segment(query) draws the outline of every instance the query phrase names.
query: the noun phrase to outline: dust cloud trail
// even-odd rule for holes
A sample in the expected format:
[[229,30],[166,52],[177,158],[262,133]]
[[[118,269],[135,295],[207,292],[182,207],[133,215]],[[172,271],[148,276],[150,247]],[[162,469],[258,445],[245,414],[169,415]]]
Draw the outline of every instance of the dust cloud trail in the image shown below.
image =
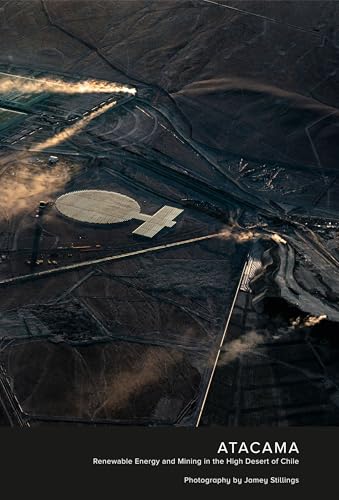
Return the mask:
[[51,137],[40,143],[31,148],[31,151],[40,151],[56,146],[61,143],[71,138],[77,134],[91,122],[91,121],[115,106],[117,101],[112,101],[89,114],[75,123],[71,126],[65,129]]
[[51,93],[74,94],[99,93],[124,93],[134,95],[137,93],[135,88],[106,81],[94,80],[88,80],[76,82],[69,82],[58,79],[34,79],[18,76],[16,77],[7,77],[0,79],[0,93],[9,93],[15,91],[26,93],[40,93],[44,92]]
[[223,239],[230,239],[237,243],[244,243],[253,240],[258,239],[271,240],[278,244],[282,244],[286,245],[287,241],[280,236],[279,234],[275,233],[271,234],[271,233],[266,234],[263,232],[254,231],[250,230],[244,230],[224,229],[219,233],[219,237]]
[[244,354],[252,350],[259,344],[263,341],[263,336],[259,334],[254,331],[250,331],[238,339],[231,341],[225,345],[221,354],[218,362],[218,366],[226,365],[226,364],[230,363]]
[[94,412],[92,418],[96,418],[104,411],[112,412],[123,408],[127,406],[131,397],[135,398],[147,388],[160,381],[166,378],[172,368],[183,360],[183,353],[177,353],[173,355],[166,352],[159,352],[156,356],[153,351],[149,351],[136,362],[135,366],[130,368],[115,375],[111,380],[107,380],[106,390],[104,394],[105,398],[103,402]]
[[318,324],[322,321],[326,319],[327,319],[327,315],[323,315],[315,316],[310,315],[303,319],[301,317],[297,317],[296,319],[292,321],[292,325],[291,325],[293,329],[308,327],[310,328]]
[[280,234],[274,233],[271,237],[272,240],[279,244],[281,244],[286,245],[287,243],[288,242],[279,235]]
[[262,236],[262,234],[257,232],[255,232],[248,230],[235,231],[231,229],[224,229],[226,230],[222,230],[219,234],[219,237],[223,239],[230,239],[236,242],[237,243],[244,243],[246,242]]
[[31,210],[36,206],[40,199],[47,199],[64,187],[70,178],[70,169],[65,165],[61,163],[56,166],[52,169],[47,169],[43,171],[39,168],[33,166],[26,163],[23,156],[18,155],[16,159],[15,168],[8,169],[2,177],[0,188],[0,205],[2,209],[0,212],[0,220],[5,216],[11,216],[19,214],[24,211]]

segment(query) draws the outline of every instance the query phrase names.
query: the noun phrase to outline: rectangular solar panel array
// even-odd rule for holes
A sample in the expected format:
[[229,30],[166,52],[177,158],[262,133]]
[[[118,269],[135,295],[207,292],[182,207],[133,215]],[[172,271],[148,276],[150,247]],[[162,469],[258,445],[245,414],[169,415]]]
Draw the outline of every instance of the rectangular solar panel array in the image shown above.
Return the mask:
[[174,207],[164,206],[144,223],[132,232],[135,234],[150,238],[152,238],[160,231],[165,227],[172,227],[175,223],[174,219],[181,213],[183,212],[183,209],[179,209]]

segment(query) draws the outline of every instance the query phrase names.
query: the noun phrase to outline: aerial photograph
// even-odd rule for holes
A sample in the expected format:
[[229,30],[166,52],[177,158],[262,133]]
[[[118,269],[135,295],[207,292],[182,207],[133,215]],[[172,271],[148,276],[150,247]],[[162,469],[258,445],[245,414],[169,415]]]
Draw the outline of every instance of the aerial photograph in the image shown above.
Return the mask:
[[339,5],[338,1],[191,0],[0,0],[0,427],[106,427],[113,426],[174,427],[339,426]]

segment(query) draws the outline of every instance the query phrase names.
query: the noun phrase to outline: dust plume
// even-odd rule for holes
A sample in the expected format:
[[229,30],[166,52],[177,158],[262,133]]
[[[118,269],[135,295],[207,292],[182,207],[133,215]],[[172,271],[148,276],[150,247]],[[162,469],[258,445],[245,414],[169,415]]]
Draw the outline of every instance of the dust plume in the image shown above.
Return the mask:
[[0,185],[0,204],[2,209],[0,213],[0,218],[16,215],[27,210],[32,210],[41,199],[47,199],[64,187],[70,177],[70,172],[68,167],[61,163],[52,169],[48,168],[42,171],[41,169],[24,162],[24,160],[19,154],[14,168],[8,169],[2,177],[2,181]]
[[240,229],[240,230],[230,229],[224,229],[219,233],[219,237],[225,239],[230,239],[237,243],[244,243],[252,240],[261,238],[266,240],[271,239],[272,241],[286,245],[287,241],[280,236],[279,234],[275,233],[271,233],[265,234],[264,232],[260,232],[252,230],[244,230]]
[[261,236],[261,234],[260,233],[249,230],[245,230],[235,231],[231,229],[224,229],[219,233],[219,237],[223,239],[230,239],[237,243],[244,243],[248,241],[252,240]]
[[226,344],[221,353],[219,360],[218,365],[225,365],[230,363],[244,354],[252,350],[259,344],[263,341],[263,336],[254,331],[250,331],[244,335],[240,338],[232,341]]
[[19,76],[17,77],[7,77],[0,80],[0,93],[9,93],[14,91],[32,94],[46,92],[51,93],[74,94],[99,93],[125,93],[135,95],[137,90],[135,88],[106,81],[95,80],[93,79],[76,82],[69,82],[59,79],[33,79]]
[[293,320],[291,325],[293,329],[308,327],[310,328],[318,324],[322,321],[326,319],[327,319],[327,315],[322,314],[324,315],[314,316],[310,315],[305,318],[298,317],[294,320]]
[[152,384],[157,383],[168,375],[168,370],[178,363],[182,362],[183,356],[182,352],[174,355],[164,352],[160,352],[155,356],[154,351],[148,351],[143,357],[139,358],[138,362],[129,370],[124,371],[114,376],[111,380],[107,382],[105,393],[105,401],[95,411],[92,418],[96,418],[103,410],[119,410],[125,407],[128,403],[130,398],[135,397]]
[[279,235],[280,234],[274,233],[275,234],[271,235],[271,239],[277,243],[280,244],[286,245],[287,243],[288,242]]
[[31,150],[36,151],[40,151],[56,146],[61,143],[71,138],[78,133],[88,125],[91,121],[115,106],[117,101],[113,101],[108,103],[79,120],[75,123],[69,127],[64,129],[60,132],[40,143],[32,147]]

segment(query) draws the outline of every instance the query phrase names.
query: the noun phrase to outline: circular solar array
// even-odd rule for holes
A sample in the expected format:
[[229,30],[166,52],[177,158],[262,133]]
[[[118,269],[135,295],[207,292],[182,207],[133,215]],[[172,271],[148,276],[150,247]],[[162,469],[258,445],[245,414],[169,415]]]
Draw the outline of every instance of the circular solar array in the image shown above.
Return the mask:
[[71,219],[86,223],[97,224],[111,224],[128,221],[138,216],[140,212],[140,206],[134,199],[116,192],[100,190],[83,190],[81,191],[69,192],[59,197],[55,203],[56,207],[61,214]]

